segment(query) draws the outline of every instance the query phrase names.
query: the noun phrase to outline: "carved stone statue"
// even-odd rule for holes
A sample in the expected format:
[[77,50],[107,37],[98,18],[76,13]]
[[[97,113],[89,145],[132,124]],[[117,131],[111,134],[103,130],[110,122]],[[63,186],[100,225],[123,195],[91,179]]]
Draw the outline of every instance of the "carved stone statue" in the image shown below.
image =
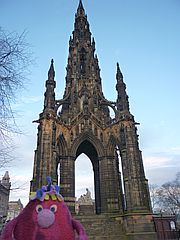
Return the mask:
[[91,197],[91,193],[87,187],[86,190],[86,194],[81,195],[79,199],[78,200],[79,205],[93,205],[93,201]]

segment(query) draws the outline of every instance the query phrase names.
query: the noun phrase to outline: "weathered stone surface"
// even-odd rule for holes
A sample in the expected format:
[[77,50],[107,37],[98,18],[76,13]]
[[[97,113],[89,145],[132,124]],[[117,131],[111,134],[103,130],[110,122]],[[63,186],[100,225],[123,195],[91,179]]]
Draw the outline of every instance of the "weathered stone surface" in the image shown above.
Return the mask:
[[123,230],[123,226],[121,225],[119,221],[117,221],[113,218],[109,217],[105,215],[99,215],[95,217],[93,217],[88,215],[86,216],[76,217],[77,219],[81,221],[81,222],[84,226],[87,232],[89,239],[95,240],[110,239],[108,240],[115,239],[113,240],[120,239],[126,239],[125,236],[125,230]]
[[[95,53],[95,42],[91,35],[87,18],[82,3],[80,3],[75,18],[74,30],[69,41],[69,53],[68,57],[65,92],[62,99],[56,101],[55,94],[55,87],[56,87],[54,66],[52,60],[48,74],[48,79],[46,82],[46,90],[44,96],[44,108],[37,121],[38,125],[37,148],[35,151],[33,177],[31,184],[31,191],[34,191],[46,183],[46,176],[50,175],[54,183],[58,183],[60,177],[61,192],[71,211],[75,213],[75,162],[78,156],[83,153],[87,155],[91,161],[94,174],[95,204],[95,212],[100,215],[84,220],[85,215],[82,219],[86,225],[92,227],[87,229],[93,239],[109,239],[113,233],[113,240],[123,238],[125,232],[129,239],[136,239],[142,234],[144,240],[148,231],[154,231],[153,225],[149,223],[147,216],[152,216],[149,196],[148,183],[145,176],[141,152],[139,147],[136,123],[133,116],[130,112],[129,103],[123,76],[117,63],[117,67],[116,80],[117,100],[113,102],[106,99],[103,93],[98,59]],[[103,214],[121,214],[122,217],[118,220],[113,218],[105,218]],[[114,112],[113,118],[110,113],[111,108]],[[122,167],[122,173],[120,173],[120,164]]]
[[124,219],[124,216],[116,215],[97,215],[94,217],[90,215],[85,215],[87,216],[76,216],[77,219],[81,221],[81,222],[84,226],[87,232],[89,239],[90,240],[102,240],[106,239],[111,240],[121,240],[119,239],[126,240],[156,240],[156,236],[153,228],[153,224],[151,221],[149,228],[150,229],[146,229],[146,226],[136,222],[136,225],[137,229],[131,229],[131,232],[127,232],[126,219]]

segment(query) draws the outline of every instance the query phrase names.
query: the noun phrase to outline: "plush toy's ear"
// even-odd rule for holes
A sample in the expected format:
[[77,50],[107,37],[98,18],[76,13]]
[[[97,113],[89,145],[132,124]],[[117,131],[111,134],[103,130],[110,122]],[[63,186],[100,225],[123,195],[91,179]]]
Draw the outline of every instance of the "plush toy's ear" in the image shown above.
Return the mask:
[[42,189],[38,189],[36,192],[36,195],[38,199],[41,199],[42,195],[43,197],[43,193]]
[[58,194],[60,191],[60,186],[56,185],[55,184],[55,189]]
[[47,187],[47,191],[50,191],[51,189],[51,187],[52,181],[50,176],[47,176],[46,179],[48,183]]
[[78,235],[77,240],[88,240],[88,238],[84,229],[84,228],[80,222],[74,219],[72,219],[72,223],[73,227],[76,231]]
[[0,240],[12,240],[14,239],[13,234],[13,232],[17,222],[17,218],[14,219],[10,221],[10,222],[6,224],[2,232],[2,235],[0,236]]

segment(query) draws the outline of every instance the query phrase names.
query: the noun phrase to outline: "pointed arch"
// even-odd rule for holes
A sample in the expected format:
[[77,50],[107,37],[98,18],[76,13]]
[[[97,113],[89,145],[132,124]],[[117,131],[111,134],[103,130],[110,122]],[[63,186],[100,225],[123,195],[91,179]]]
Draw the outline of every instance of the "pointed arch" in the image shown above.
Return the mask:
[[118,144],[119,146],[119,143],[117,139],[112,135],[111,135],[109,139],[107,147],[107,151],[109,154],[109,155],[113,156],[114,154],[114,149],[115,149]]
[[63,133],[61,133],[58,138],[57,143],[57,145],[58,155],[64,157],[62,156],[67,156],[67,143],[64,137]]
[[96,149],[98,156],[98,157],[102,157],[104,154],[105,150],[100,140],[91,133],[89,132],[84,132],[86,133],[81,133],[77,139],[75,139],[71,148],[71,156],[77,157],[78,151],[77,151],[79,146],[84,142],[87,141]]

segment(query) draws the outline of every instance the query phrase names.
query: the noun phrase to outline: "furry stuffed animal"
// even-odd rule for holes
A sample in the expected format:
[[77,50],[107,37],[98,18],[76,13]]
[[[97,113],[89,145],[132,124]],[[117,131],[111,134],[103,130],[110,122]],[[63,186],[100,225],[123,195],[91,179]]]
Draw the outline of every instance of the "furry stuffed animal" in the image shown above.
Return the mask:
[[18,217],[7,223],[1,235],[0,240],[75,240],[73,239],[82,240],[88,240],[87,236],[83,227],[77,220],[73,219],[68,208],[65,204],[62,197],[59,193],[59,187],[51,185],[50,178],[48,178],[49,183],[48,187],[44,186],[36,192],[36,196],[32,197],[30,201]]

